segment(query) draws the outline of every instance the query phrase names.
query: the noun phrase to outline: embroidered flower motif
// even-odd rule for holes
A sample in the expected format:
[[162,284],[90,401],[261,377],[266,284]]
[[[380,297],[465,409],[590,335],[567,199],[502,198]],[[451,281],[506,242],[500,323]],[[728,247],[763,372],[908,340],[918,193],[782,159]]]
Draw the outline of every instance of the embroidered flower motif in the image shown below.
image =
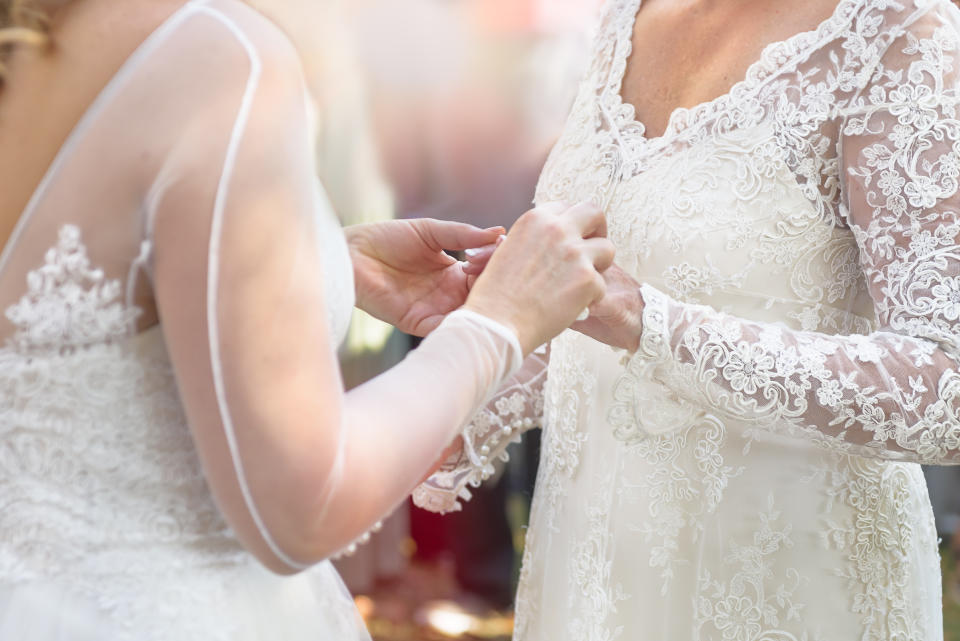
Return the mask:
[[886,207],[893,215],[900,216],[906,214],[907,210],[907,199],[900,195],[895,195],[888,196],[886,203]]
[[[239,636],[232,623],[211,613],[230,610],[230,585],[253,561],[231,533],[212,498],[184,413],[173,370],[159,327],[127,340],[138,311],[122,302],[122,286],[91,264],[76,226],[61,228],[55,246],[42,255],[42,264],[26,278],[26,293],[6,311],[16,331],[0,352],[0,480],[5,503],[0,516],[0,575],[7,586],[56,581],[61,600],[80,605],[83,620],[96,621],[92,635],[130,640],[170,636],[173,617],[179,617],[174,637],[219,641]],[[54,627],[68,625],[70,617],[51,610]]]
[[838,408],[843,397],[843,393],[840,387],[840,383],[835,380],[829,380],[825,381],[821,381],[816,393],[818,402],[824,407],[830,409]]
[[934,177],[926,175],[914,175],[904,188],[904,193],[907,197],[911,206],[922,209],[927,209],[932,208],[943,195],[943,190],[937,182]]
[[911,125],[919,129],[926,129],[938,118],[935,109],[937,99],[931,88],[923,84],[913,84],[907,83],[898,86],[889,93],[889,100],[893,103],[889,109],[890,113],[897,118],[899,123],[903,125]]
[[888,196],[901,193],[906,181],[900,173],[892,170],[888,169],[881,171],[877,184],[881,189],[884,195]]
[[755,603],[747,597],[739,597],[730,595],[715,605],[716,612],[714,622],[717,629],[722,632],[723,638],[730,641],[737,641],[755,638],[762,628],[761,623],[761,613]]
[[908,147],[912,142],[916,136],[916,132],[914,128],[910,126],[898,123],[893,126],[889,135],[889,139],[893,144],[895,149],[902,150]]
[[669,267],[665,274],[665,280],[667,285],[674,294],[682,299],[686,298],[690,293],[702,287],[704,276],[701,270],[688,263],[682,263]]
[[935,251],[939,243],[938,239],[928,230],[924,229],[914,235],[909,244],[910,251],[913,251],[918,258],[925,258]]
[[942,175],[952,178],[957,178],[960,174],[960,155],[952,152],[940,156],[938,162],[940,169]]
[[960,317],[960,278],[956,277],[945,277],[930,289],[934,298],[938,300],[938,308],[943,317],[951,321],[957,321]]
[[120,281],[106,279],[103,270],[92,268],[78,228],[72,225],[66,225],[60,229],[57,246],[46,252],[43,266],[27,275],[28,291],[19,301],[6,310],[6,317],[18,328],[11,342],[21,351],[60,349],[87,345],[109,341],[129,334],[139,313],[136,308],[128,307],[120,300],[122,289]]
[[733,390],[742,392],[746,394],[755,394],[757,390],[765,386],[770,382],[775,363],[772,355],[768,354],[763,346],[740,341],[729,355],[728,363],[723,367],[723,376],[728,381]]

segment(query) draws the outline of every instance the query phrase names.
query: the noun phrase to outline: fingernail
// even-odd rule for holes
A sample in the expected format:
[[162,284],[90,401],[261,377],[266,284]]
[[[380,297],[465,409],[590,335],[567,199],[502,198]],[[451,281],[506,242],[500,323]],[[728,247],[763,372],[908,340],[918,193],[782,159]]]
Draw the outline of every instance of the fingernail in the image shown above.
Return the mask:
[[483,231],[493,232],[492,231],[500,230],[504,230],[506,229],[502,226],[497,225],[499,226],[495,226],[487,228]]
[[478,248],[469,248],[464,250],[465,256],[472,258],[480,255],[482,250]]

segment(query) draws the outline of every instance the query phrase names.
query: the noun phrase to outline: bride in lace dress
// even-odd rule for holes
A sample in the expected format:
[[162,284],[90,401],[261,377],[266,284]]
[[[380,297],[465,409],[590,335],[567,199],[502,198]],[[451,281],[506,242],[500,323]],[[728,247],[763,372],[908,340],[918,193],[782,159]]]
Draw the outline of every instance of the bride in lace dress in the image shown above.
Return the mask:
[[545,434],[517,601],[516,641],[820,641],[934,641],[942,639],[941,584],[935,527],[920,464],[957,464],[960,459],[960,13],[948,0],[822,0],[798,3],[609,0],[588,71],[567,124],[542,173],[537,200],[593,198],[604,207],[619,266],[608,271],[608,291],[588,321],[554,339],[548,352],[538,353],[464,432],[464,444],[416,494],[419,504],[438,510],[456,509],[512,439],[542,421]]
[[[614,257],[597,207],[544,205],[523,216],[492,258],[488,258],[501,231],[433,221],[397,222],[340,230],[315,176],[311,104],[295,49],[279,28],[239,0],[94,0],[54,4],[47,45],[39,5],[18,0],[0,0],[3,92],[0,96],[0,310],[0,613],[0,638],[27,641],[179,641],[356,640],[369,638],[327,557],[359,540],[423,478],[466,421],[513,372],[535,346],[555,336],[606,289],[600,273]],[[346,329],[356,293],[358,305],[410,332],[429,336],[401,365],[349,393],[343,392],[334,352]],[[441,249],[486,246],[468,269]]]

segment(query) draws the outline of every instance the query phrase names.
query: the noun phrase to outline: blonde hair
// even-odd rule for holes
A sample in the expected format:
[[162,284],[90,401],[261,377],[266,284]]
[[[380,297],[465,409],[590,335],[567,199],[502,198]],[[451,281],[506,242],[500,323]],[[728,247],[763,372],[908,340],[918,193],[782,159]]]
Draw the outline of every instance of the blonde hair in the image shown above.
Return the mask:
[[48,43],[47,33],[49,22],[49,17],[42,4],[36,0],[0,0],[0,83],[2,83],[6,72],[6,61],[17,46],[43,47]]

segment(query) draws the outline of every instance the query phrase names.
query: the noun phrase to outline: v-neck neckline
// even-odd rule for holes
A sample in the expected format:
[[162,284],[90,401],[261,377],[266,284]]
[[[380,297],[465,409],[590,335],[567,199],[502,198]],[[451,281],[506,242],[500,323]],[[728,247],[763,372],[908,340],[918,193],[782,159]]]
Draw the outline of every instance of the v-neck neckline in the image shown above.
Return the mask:
[[648,137],[645,123],[637,119],[635,106],[623,99],[622,90],[633,46],[633,34],[644,0],[625,0],[625,4],[616,9],[631,17],[614,22],[616,30],[612,69],[620,72],[616,75],[611,75],[602,90],[613,109],[617,121],[612,123],[622,134],[625,128],[641,140],[641,147],[658,148],[667,145],[679,134],[701,122],[710,114],[722,111],[730,100],[741,97],[762,86],[763,82],[809,55],[812,46],[835,34],[841,27],[846,25],[863,0],[839,0],[831,15],[811,30],[799,32],[785,39],[772,42],[764,47],[759,58],[748,66],[744,77],[720,95],[690,107],[675,106],[670,112],[663,133]]

